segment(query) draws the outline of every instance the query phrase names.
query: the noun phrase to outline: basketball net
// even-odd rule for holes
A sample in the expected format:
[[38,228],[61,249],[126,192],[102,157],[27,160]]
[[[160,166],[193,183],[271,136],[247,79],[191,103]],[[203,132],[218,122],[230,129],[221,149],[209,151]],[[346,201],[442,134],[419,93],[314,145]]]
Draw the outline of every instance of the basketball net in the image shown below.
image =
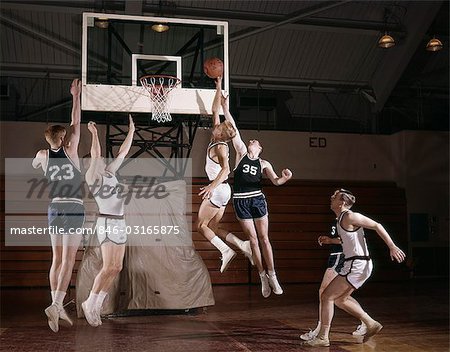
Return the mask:
[[148,75],[140,78],[141,83],[148,93],[152,104],[151,105],[152,119],[160,123],[170,122],[172,119],[169,110],[171,103],[171,96],[170,92],[181,83],[180,79],[174,76],[156,75]]

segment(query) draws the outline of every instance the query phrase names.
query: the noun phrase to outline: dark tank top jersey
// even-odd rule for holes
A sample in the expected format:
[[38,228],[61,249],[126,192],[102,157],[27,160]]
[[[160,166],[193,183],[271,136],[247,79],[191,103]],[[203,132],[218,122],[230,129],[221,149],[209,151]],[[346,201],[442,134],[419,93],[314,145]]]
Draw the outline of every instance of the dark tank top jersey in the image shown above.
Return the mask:
[[[330,248],[330,253],[338,253],[343,251],[342,245],[340,244],[331,244],[329,248]],[[335,238],[339,237],[338,235],[336,222],[334,222],[330,227],[330,236],[331,238]]]
[[238,165],[234,171],[234,182],[233,187],[234,193],[242,193],[256,191],[261,190],[262,170],[261,162],[259,158],[254,160],[249,158],[247,154],[241,159]]
[[49,183],[49,187],[50,191],[49,195],[52,199],[57,197],[62,198],[72,198],[81,199],[83,198],[82,185],[82,178],[80,170],[77,168],[67,156],[63,147],[62,147],[57,150],[48,149],[48,163],[45,175]]

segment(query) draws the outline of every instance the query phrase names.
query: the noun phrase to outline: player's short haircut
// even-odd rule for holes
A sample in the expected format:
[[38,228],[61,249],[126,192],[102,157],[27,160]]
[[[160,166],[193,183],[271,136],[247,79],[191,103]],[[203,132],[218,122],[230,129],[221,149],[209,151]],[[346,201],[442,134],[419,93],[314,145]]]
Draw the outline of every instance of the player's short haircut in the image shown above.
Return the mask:
[[344,201],[348,208],[350,208],[354,205],[356,201],[356,197],[349,191],[345,189],[342,188],[338,190],[340,197],[340,199]]
[[60,125],[50,125],[52,126],[48,126],[44,133],[46,141],[50,144],[57,144],[61,137],[64,137],[67,131],[66,130],[64,126]]
[[222,127],[222,132],[225,137],[226,140],[230,140],[236,136],[236,130],[232,123],[229,121],[225,120],[225,121],[221,123]]

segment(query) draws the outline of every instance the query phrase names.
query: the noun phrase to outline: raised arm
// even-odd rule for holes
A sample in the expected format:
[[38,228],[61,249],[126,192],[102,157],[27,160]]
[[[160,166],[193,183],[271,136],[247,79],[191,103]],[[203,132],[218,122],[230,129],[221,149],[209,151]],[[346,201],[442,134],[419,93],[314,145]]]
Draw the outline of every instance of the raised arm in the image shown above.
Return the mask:
[[69,154],[72,158],[78,157],[78,148],[80,137],[81,110],[80,96],[81,92],[81,80],[77,79],[74,79],[71,84],[70,91],[72,95],[72,111],[71,116],[70,135],[68,140],[66,144],[66,149]]
[[34,159],[32,161],[32,166],[34,169],[43,168],[41,169],[45,172],[48,159],[47,151],[45,150],[39,150],[36,155]]
[[101,168],[105,165],[101,157],[101,147],[98,136],[98,133],[95,122],[90,121],[88,124],[88,129],[91,134],[91,144],[90,155],[91,157],[89,167],[86,173],[85,178],[88,185],[93,185],[97,179],[101,178],[101,172],[102,172]]
[[272,183],[277,186],[282,185],[288,181],[292,176],[292,172],[288,169],[283,169],[282,171],[282,175],[280,178],[274,171],[272,166],[269,162],[265,160],[261,160],[263,170]]
[[236,133],[235,137],[232,140],[233,146],[236,152],[236,164],[238,163],[247,152],[247,147],[243,141],[234,119],[231,114],[229,110],[229,104],[228,100],[229,98],[227,95],[226,97],[222,96],[221,98],[221,102],[223,113],[224,111],[225,120],[229,121],[235,127]]
[[344,221],[344,226],[347,221],[351,225],[355,227],[361,227],[373,230],[379,235],[389,248],[391,260],[395,260],[399,263],[403,261],[406,256],[404,252],[398,247],[395,244],[390,236],[382,225],[367,217],[359,213],[349,212]]
[[129,116],[129,128],[128,133],[126,137],[119,150],[119,152],[116,158],[107,166],[106,170],[114,174],[119,168],[127,155],[129,152],[132,145],[134,133],[135,131],[135,127],[131,114]]
[[228,147],[222,144],[218,144],[220,145],[215,146],[215,152],[218,157],[218,161],[221,167],[221,171],[218,174],[216,178],[207,186],[203,187],[199,193],[199,195],[202,195],[202,199],[210,198],[213,190],[224,181],[226,180],[230,172],[230,169],[228,159]]
[[221,82],[222,78],[218,77],[216,80],[216,90],[212,106],[212,114],[213,112],[212,118],[212,122],[214,128],[220,124],[220,114],[221,98],[222,94],[221,89]]

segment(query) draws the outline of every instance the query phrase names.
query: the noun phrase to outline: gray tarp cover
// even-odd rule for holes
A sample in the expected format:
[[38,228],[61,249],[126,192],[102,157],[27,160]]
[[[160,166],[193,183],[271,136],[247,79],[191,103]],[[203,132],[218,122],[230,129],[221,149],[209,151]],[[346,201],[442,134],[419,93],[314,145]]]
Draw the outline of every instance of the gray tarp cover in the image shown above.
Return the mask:
[[[124,258],[123,269],[111,288],[103,305],[102,314],[108,314],[129,309],[186,309],[214,305],[214,299],[209,274],[207,269],[201,258],[193,248],[189,223],[190,219],[186,215],[186,185],[183,180],[164,183],[169,196],[163,199],[139,199],[133,196],[126,205],[126,221],[129,231],[139,231],[139,235],[129,235]],[[101,251],[98,245],[97,236],[93,235],[89,237],[85,252],[78,270],[76,288],[77,311],[79,318],[83,316],[81,304],[88,296],[94,280],[102,265]],[[150,234],[146,230],[148,226],[161,230],[163,226],[178,226],[181,234]]]

